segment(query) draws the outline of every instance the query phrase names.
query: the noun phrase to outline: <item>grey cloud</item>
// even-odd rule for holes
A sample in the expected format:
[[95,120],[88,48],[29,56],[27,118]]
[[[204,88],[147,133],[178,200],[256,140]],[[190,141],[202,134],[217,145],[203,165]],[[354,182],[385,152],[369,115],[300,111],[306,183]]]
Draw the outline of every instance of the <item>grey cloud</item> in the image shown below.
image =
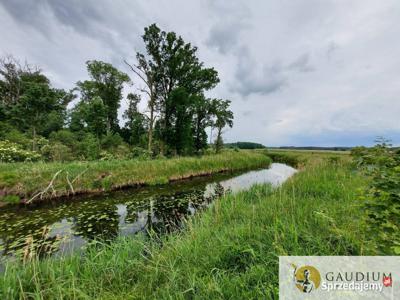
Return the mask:
[[[388,0],[383,4],[373,0],[354,2],[350,14],[348,5],[331,0],[322,3],[316,0],[283,1],[207,0],[192,1],[66,0],[0,0],[0,53],[10,53],[18,58],[40,66],[59,87],[71,88],[77,80],[84,80],[87,75],[84,62],[89,59],[99,59],[110,62],[130,74],[122,62],[123,57],[133,62],[135,50],[143,51],[143,44],[140,37],[144,26],[155,23],[165,30],[173,30],[195,45],[199,46],[199,57],[208,66],[213,66],[219,71],[221,82],[216,89],[209,92],[210,97],[227,98],[232,100],[232,109],[235,114],[235,127],[226,133],[226,141],[249,139],[271,145],[303,143],[294,137],[306,132],[308,136],[318,135],[312,143],[323,142],[322,136],[329,135],[329,130],[335,130],[338,142],[349,127],[368,133],[374,128],[391,130],[399,143],[400,130],[398,121],[400,87],[393,78],[398,78],[400,42],[397,38],[399,31],[398,23],[400,6],[399,0]],[[361,123],[354,112],[361,112],[370,117]],[[260,124],[266,119],[270,120],[262,126],[253,126],[249,119]],[[252,100],[251,104],[241,101],[248,98]]]
[[271,65],[262,65],[261,69],[257,66],[261,65],[253,60],[247,47],[242,47],[237,53],[238,65],[235,74],[235,82],[231,84],[231,91],[246,97],[252,94],[256,94],[265,95],[273,93],[281,89],[287,82],[287,80],[283,73],[284,68],[278,63]]
[[50,39],[56,39],[52,33],[52,29],[60,25],[71,28],[77,33],[99,41],[108,47],[113,49],[114,53],[122,58],[127,54],[129,46],[133,51],[134,45],[140,37],[138,34],[132,35],[132,32],[140,32],[130,16],[125,13],[124,8],[120,3],[114,2],[86,0],[85,1],[73,0],[68,1],[60,0],[16,0],[14,1],[5,1],[0,3],[15,20],[39,31]]
[[[209,35],[206,41],[206,45],[215,49],[222,54],[226,54],[229,52],[233,52],[236,48],[240,46],[239,41],[242,31],[251,27],[249,21],[252,15],[248,7],[237,1],[227,1],[214,0],[207,2],[208,8],[213,12],[217,20],[210,30]],[[221,16],[225,16],[222,19]]]
[[246,117],[252,115],[253,112],[249,110],[245,110],[247,111],[243,111],[242,114],[242,115]]
[[310,55],[307,53],[305,53],[297,58],[297,59],[288,65],[288,69],[290,70],[294,70],[300,72],[310,72],[316,70],[310,64]]
[[238,24],[232,23],[218,23],[211,28],[209,36],[205,44],[212,48],[216,48],[218,52],[222,54],[226,54],[237,46],[240,33],[243,28],[242,24],[236,23]]
[[7,0],[0,2],[0,5],[18,22],[22,23],[26,25],[32,26],[43,33],[48,33],[49,28],[46,24],[45,19],[46,2],[42,0],[35,1],[11,0]]

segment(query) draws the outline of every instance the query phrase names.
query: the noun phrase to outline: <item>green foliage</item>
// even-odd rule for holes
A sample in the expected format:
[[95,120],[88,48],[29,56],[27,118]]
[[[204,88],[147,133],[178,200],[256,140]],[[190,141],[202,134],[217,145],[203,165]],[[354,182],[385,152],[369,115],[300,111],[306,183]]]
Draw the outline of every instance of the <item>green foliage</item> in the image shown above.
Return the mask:
[[237,142],[235,143],[225,143],[224,147],[225,146],[227,148],[234,148],[236,147],[240,149],[262,149],[267,148],[263,145],[258,143],[248,142]]
[[145,146],[146,138],[145,136],[147,124],[145,115],[139,112],[138,105],[141,99],[139,95],[135,94],[129,94],[127,98],[128,98],[128,109],[124,112],[123,117],[126,121],[124,129],[125,129],[125,133],[126,139],[131,145],[140,146]]
[[69,161],[73,160],[73,155],[71,149],[67,146],[63,144],[56,142],[43,146],[41,149],[42,156],[47,160],[50,161]]
[[286,153],[274,152],[266,151],[264,150],[266,155],[270,157],[271,158],[273,162],[282,163],[289,165],[293,167],[297,167],[303,162],[299,157],[298,155],[291,153]]
[[[116,132],[119,130],[118,119],[118,110],[122,97],[123,84],[130,82],[128,75],[118,70],[110,64],[100,61],[93,60],[87,62],[87,69],[91,79],[86,81],[77,83],[81,96],[81,100],[84,102],[88,102],[93,101],[94,98],[100,98],[104,108],[101,106],[99,101],[96,102],[96,107],[101,113],[101,117],[105,113],[106,123],[106,128],[103,128],[103,131],[111,131]],[[96,129],[98,132],[99,128]]]
[[[128,107],[122,116],[126,121],[124,127],[120,128],[118,118],[118,110],[124,94],[124,85],[131,83],[129,76],[108,63],[95,60],[87,61],[86,65],[90,79],[77,82],[76,87],[68,92],[53,87],[48,79],[39,68],[21,64],[12,57],[0,58],[0,139],[16,143],[21,149],[41,152],[46,160],[53,161],[86,160],[104,159],[110,156],[100,152],[105,151],[120,159],[132,156],[127,146],[146,147],[153,157],[159,155],[164,156],[203,154],[208,146],[206,128],[211,126],[218,128],[217,151],[222,143],[222,129],[226,126],[232,127],[233,114],[229,109],[230,101],[206,98],[204,94],[219,83],[218,72],[213,68],[206,68],[198,58],[197,47],[184,41],[182,37],[173,32],[165,32],[153,24],[144,29],[143,41],[146,53],[136,53],[137,64],[129,66],[145,87],[138,90],[149,98],[146,113],[139,112],[141,98],[138,94],[128,93]],[[67,105],[79,95],[79,100],[67,111]]]
[[[147,184],[152,185],[160,182],[165,183],[172,179],[189,178],[193,176],[211,174],[215,172],[226,171],[266,166],[270,164],[270,159],[263,154],[244,152],[237,153],[232,151],[218,155],[213,155],[201,157],[188,157],[169,159],[162,159],[146,160],[149,156],[147,151],[140,150],[139,156],[135,159],[115,160],[114,152],[110,152],[113,156],[103,155],[107,160],[102,161],[55,163],[31,163],[28,168],[23,164],[19,163],[11,164],[0,164],[0,189],[8,193],[17,191],[24,198],[30,199],[36,193],[45,189],[56,173],[63,169],[62,175],[58,176],[53,183],[53,189],[43,197],[51,197],[70,194],[70,188],[65,175],[69,173],[69,179],[79,176],[79,180],[74,183],[74,192],[87,192],[92,190],[93,184],[100,188],[101,183],[94,183],[108,176],[115,187],[120,187],[138,184]],[[96,160],[101,157],[99,152]]]
[[276,190],[267,185],[260,185],[236,194],[229,194],[214,202],[212,206],[201,214],[190,219],[184,232],[163,237],[160,241],[145,240],[143,236],[123,237],[111,244],[89,248],[84,256],[80,253],[65,257],[35,261],[25,265],[9,263],[5,276],[0,278],[0,291],[5,299],[26,297],[52,299],[70,298],[93,299],[244,299],[278,299],[278,256],[283,255],[372,255],[364,249],[366,233],[362,224],[362,213],[356,199],[357,192],[365,183],[362,177],[354,173],[349,165],[334,167],[325,163],[309,166]]
[[81,156],[85,159],[90,160],[95,160],[99,158],[101,150],[99,140],[93,135],[89,133],[87,133],[80,142],[79,145],[79,152]]
[[[138,65],[130,67],[133,71],[146,84],[149,97],[148,104],[150,112],[148,131],[149,150],[153,150],[152,136],[155,129],[155,137],[159,140],[156,147],[159,152],[166,155],[200,153],[207,147],[207,139],[205,128],[210,125],[210,120],[212,113],[210,106],[211,99],[205,97],[204,92],[215,87],[219,83],[218,73],[212,68],[205,68],[197,56],[197,48],[184,41],[182,37],[173,32],[162,31],[155,23],[145,28],[143,39],[146,49],[146,55],[137,52]],[[158,113],[158,120],[155,124],[154,113]]]
[[131,156],[133,159],[146,160],[151,159],[151,152],[143,148],[137,147],[133,147],[131,151]]
[[211,103],[211,111],[213,116],[215,116],[212,123],[213,127],[217,128],[217,135],[215,141],[215,148],[217,154],[222,150],[223,146],[222,132],[223,128],[227,126],[232,127],[233,125],[233,112],[229,108],[231,101],[218,99],[213,99]]
[[0,162],[28,162],[37,161],[42,157],[38,153],[31,151],[21,149],[21,147],[17,144],[4,140],[6,141],[0,141]]
[[16,195],[6,195],[1,197],[0,196],[0,201],[3,202],[12,204],[16,204],[20,202],[20,197]]
[[393,253],[400,254],[400,154],[399,150],[391,148],[391,145],[385,140],[380,140],[378,144],[371,148],[361,148],[353,149],[352,153],[357,163],[367,175],[370,179],[368,188],[364,191],[362,199],[364,204],[366,215],[366,221],[371,238],[378,240],[376,250],[378,254],[388,254]]

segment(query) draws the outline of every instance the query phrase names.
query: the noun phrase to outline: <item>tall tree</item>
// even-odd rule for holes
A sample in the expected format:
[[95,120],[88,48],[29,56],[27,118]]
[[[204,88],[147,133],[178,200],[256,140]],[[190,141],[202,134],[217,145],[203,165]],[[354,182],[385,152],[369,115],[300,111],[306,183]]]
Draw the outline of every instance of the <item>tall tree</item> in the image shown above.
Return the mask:
[[[189,43],[185,43],[181,36],[177,36],[174,32],[167,32],[160,30],[155,23],[145,28],[143,39],[146,49],[146,55],[140,54],[136,57],[143,59],[142,60],[150,71],[151,69],[152,81],[152,88],[157,102],[160,115],[160,136],[164,144],[168,145],[169,135],[171,130],[175,108],[170,106],[176,102],[169,101],[171,92],[178,88],[185,89],[187,96],[200,95],[205,91],[215,87],[219,80],[217,71],[212,68],[204,68],[203,63],[198,60],[197,53],[197,48],[193,46]],[[192,106],[188,101],[186,105]]]
[[149,122],[148,127],[148,142],[147,146],[149,152],[152,151],[154,128],[156,120],[156,115],[158,107],[157,97],[156,88],[157,90],[156,81],[156,69],[152,61],[147,59],[143,54],[137,53],[136,55],[137,63],[133,65],[125,61],[125,62],[130,68],[141,80],[145,84],[145,88],[140,88],[139,90],[144,93],[148,96],[148,102],[147,106],[149,110],[149,114],[148,118]]
[[127,97],[128,101],[128,106],[127,110],[123,113],[123,118],[127,120],[125,124],[125,129],[126,127],[129,137],[129,142],[134,145],[140,145],[142,140],[142,136],[144,135],[146,131],[145,127],[146,119],[144,115],[138,111],[138,105],[141,99],[139,95],[130,93]]
[[24,72],[28,72],[28,66],[21,67],[20,63],[13,56],[7,56],[0,58],[0,105],[4,106],[16,104],[19,100],[21,93],[21,84],[20,75]]
[[231,101],[218,99],[212,99],[211,110],[214,117],[213,124],[211,125],[217,129],[217,136],[215,142],[215,148],[217,153],[219,153],[223,146],[222,132],[223,128],[227,126],[232,127],[233,125],[233,112],[229,108]]
[[11,107],[9,111],[11,122],[18,128],[23,131],[30,130],[33,140],[33,150],[36,150],[36,138],[37,134],[49,135],[51,131],[61,129],[64,124],[66,107],[73,98],[71,94],[64,91],[52,88],[47,77],[40,73],[40,70],[33,73],[23,73],[20,75],[21,85],[21,94],[17,103]]
[[193,121],[193,126],[192,124],[193,132],[194,148],[197,154],[204,150],[207,146],[207,134],[205,129],[209,126],[211,126],[212,109],[211,104],[211,100],[207,98],[203,95],[197,95],[192,97],[194,110]]
[[106,108],[107,120],[107,126],[106,130],[116,132],[119,130],[118,119],[118,111],[122,97],[123,84],[131,82],[128,75],[118,70],[113,66],[111,64],[95,60],[87,61],[87,69],[91,79],[83,82],[78,82],[77,85],[83,101],[89,101],[97,96],[101,98]]
[[101,138],[101,136],[107,133],[107,123],[108,121],[107,108],[104,104],[103,100],[99,96],[94,96],[93,98],[87,101],[82,101],[77,104],[72,110],[70,114],[70,129],[73,131],[84,131],[89,132],[99,139]]

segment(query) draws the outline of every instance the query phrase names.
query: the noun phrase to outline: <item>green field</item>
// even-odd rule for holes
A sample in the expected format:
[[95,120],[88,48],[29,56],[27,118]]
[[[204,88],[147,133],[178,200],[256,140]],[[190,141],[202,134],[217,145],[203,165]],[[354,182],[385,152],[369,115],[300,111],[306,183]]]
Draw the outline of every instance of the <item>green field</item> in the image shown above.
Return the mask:
[[248,151],[226,151],[217,155],[207,155],[200,157],[183,157],[170,159],[140,160],[122,160],[62,163],[0,163],[0,190],[3,190],[3,196],[0,195],[0,204],[8,201],[17,202],[21,200],[32,202],[78,193],[90,193],[106,191],[130,186],[164,184],[176,180],[197,176],[207,175],[220,172],[269,166],[271,160],[265,154]]
[[303,169],[279,188],[273,190],[267,185],[255,186],[248,191],[226,196],[216,201],[209,210],[195,217],[188,222],[186,230],[163,238],[160,242],[146,241],[139,236],[132,238],[122,238],[109,246],[98,246],[88,250],[84,256],[76,255],[61,258],[30,262],[25,265],[13,263],[8,266],[5,274],[0,280],[0,298],[65,299],[222,299],[278,299],[278,255],[369,255],[374,245],[367,241],[362,208],[359,199],[359,192],[366,184],[366,179],[355,170],[347,155],[332,160],[331,154],[321,153],[317,154],[303,154],[299,157],[303,162]]

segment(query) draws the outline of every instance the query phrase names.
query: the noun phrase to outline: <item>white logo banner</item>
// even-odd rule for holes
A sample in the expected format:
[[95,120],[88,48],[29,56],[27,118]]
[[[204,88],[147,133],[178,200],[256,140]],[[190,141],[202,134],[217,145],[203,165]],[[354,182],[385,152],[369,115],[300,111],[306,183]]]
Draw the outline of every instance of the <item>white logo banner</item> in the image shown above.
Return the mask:
[[326,300],[331,299],[386,299],[391,300],[400,299],[400,256],[280,256],[279,261],[279,290],[280,300],[322,299]]

